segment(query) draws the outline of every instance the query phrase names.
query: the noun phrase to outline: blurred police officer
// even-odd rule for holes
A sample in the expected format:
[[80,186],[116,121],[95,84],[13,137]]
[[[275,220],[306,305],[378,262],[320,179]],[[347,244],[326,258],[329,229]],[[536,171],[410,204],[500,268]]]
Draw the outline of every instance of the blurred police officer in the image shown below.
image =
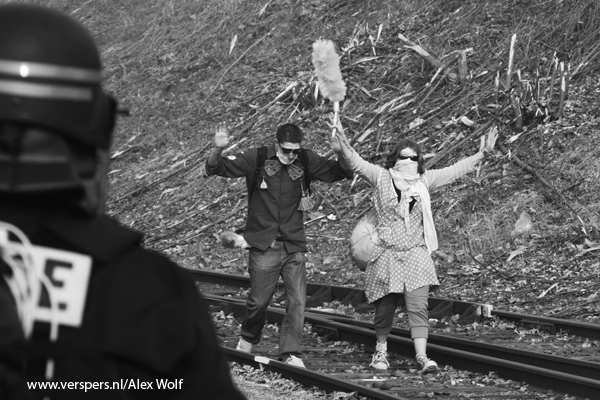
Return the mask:
[[[30,5],[0,5],[0,251],[0,399],[84,399],[91,398],[139,399],[244,399],[231,380],[227,364],[219,348],[207,306],[184,271],[164,257],[139,246],[143,235],[125,228],[102,214],[106,156],[113,128],[116,102],[102,90],[99,54],[91,35],[79,24],[60,12]],[[41,386],[49,383],[57,385],[60,390]]]

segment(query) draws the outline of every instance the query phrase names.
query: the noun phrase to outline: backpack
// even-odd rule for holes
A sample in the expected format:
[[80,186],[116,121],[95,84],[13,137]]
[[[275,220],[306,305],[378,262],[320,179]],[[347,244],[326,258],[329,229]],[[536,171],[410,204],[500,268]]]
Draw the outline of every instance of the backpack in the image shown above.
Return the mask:
[[[266,159],[267,153],[267,146],[262,146],[257,149],[256,167],[253,175],[248,176],[246,180],[248,193],[248,202],[250,202],[253,193],[255,188],[255,182],[257,182],[260,172],[264,165]],[[312,179],[311,175],[308,168],[308,155],[306,149],[302,148],[298,157],[298,159],[302,165],[304,172],[304,187],[310,196],[312,193],[310,186]]]

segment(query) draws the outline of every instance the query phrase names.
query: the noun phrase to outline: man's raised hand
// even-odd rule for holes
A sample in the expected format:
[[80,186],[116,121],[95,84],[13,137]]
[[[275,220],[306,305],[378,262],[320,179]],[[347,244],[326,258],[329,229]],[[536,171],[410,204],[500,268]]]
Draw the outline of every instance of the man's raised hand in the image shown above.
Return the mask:
[[229,133],[228,131],[225,123],[220,123],[217,127],[215,134],[214,141],[214,143],[215,147],[223,149],[229,145]]

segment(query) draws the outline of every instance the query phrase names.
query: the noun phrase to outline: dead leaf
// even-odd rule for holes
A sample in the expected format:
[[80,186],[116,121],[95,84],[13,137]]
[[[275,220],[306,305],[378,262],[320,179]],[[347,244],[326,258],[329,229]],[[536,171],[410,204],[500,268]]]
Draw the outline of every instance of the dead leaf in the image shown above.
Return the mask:
[[424,122],[424,119],[418,117],[416,119],[409,123],[409,129],[412,129],[420,125]]
[[465,116],[461,116],[459,119],[460,122],[469,127],[473,127],[475,124],[475,122],[471,120],[467,117]]
[[521,254],[523,254],[526,248],[527,247],[521,246],[520,247],[513,251],[509,256],[507,260],[507,262],[509,262],[515,257]]
[[231,54],[233,50],[235,47],[237,40],[237,34],[235,34],[232,39],[230,46],[229,54]]
[[351,392],[347,393],[343,392],[334,392],[333,395],[333,399],[335,400],[339,400],[354,397],[354,395],[357,393],[355,392]]
[[337,262],[338,258],[338,257],[325,256],[323,260],[323,265],[333,264],[333,263]]
[[507,139],[505,143],[509,144],[517,140],[523,133],[523,132],[516,135],[514,135]]
[[591,295],[586,299],[586,303],[591,307],[595,309],[596,311],[600,311],[600,296],[598,296],[598,292],[595,293]]
[[511,233],[511,235],[515,235],[522,234],[528,232],[532,229],[532,221],[531,217],[527,212],[523,211],[520,216],[518,220],[516,221],[514,230]]

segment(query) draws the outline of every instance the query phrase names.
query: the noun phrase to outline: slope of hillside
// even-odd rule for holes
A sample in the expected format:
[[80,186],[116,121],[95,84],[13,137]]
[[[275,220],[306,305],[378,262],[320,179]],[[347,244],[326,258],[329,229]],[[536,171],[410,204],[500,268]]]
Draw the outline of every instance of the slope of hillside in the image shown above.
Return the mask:
[[[332,39],[337,46],[348,93],[342,105],[342,119],[357,150],[367,159],[379,163],[398,138],[409,137],[419,141],[434,168],[447,166],[478,149],[478,137],[494,127],[500,132],[500,151],[478,173],[435,192],[433,205],[441,246],[434,259],[443,283],[438,296],[490,302],[497,308],[599,322],[598,306],[593,297],[598,290],[600,236],[598,98],[600,83],[598,72],[600,4],[593,0],[407,1],[272,0],[261,3],[236,0],[170,0],[93,1],[55,0],[41,2],[65,10],[92,29],[102,49],[107,85],[131,115],[120,118],[111,154],[108,212],[127,225],[147,233],[146,246],[165,252],[185,267],[244,273],[245,254],[219,248],[218,233],[243,227],[245,216],[245,182],[205,176],[204,165],[217,123],[226,122],[234,135],[232,151],[272,142],[277,125],[293,121],[306,132],[305,146],[328,155],[326,122],[332,105],[315,95],[315,79],[311,58],[311,44],[318,38]],[[370,189],[361,180],[326,186],[315,183],[320,208],[307,216],[310,245],[309,279],[322,283],[361,286],[363,277],[348,258],[347,239],[358,218],[370,207]],[[531,217],[531,229],[521,233],[514,232],[516,222],[524,211]]]

